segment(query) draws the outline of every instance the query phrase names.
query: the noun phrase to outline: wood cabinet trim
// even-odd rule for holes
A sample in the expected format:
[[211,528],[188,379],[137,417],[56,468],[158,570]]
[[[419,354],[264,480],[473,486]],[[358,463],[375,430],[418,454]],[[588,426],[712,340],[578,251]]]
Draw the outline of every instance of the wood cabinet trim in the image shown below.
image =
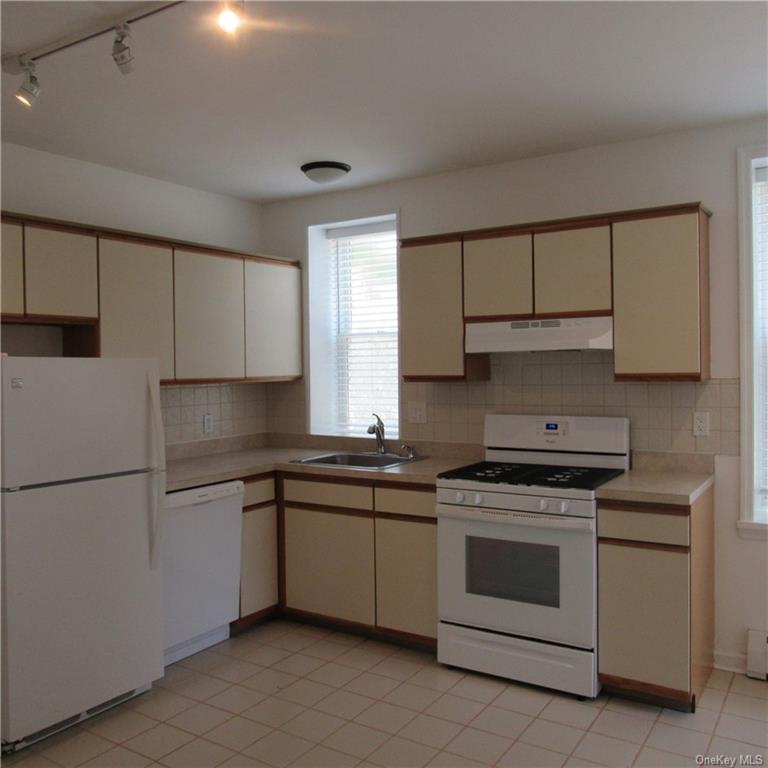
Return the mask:
[[153,246],[206,253],[210,255],[227,256],[231,258],[251,259],[301,269],[302,265],[299,260],[288,260],[254,254],[171,238],[159,237],[130,231],[84,224],[13,212],[3,211],[0,215],[1,222],[18,224],[26,226],[110,239],[130,241]]
[[374,487],[374,480],[362,478],[355,478],[334,476],[311,473],[299,473],[287,471],[278,473],[282,480],[294,480],[308,482],[314,482],[329,483],[343,485],[356,485],[370,487]]
[[712,215],[702,209],[699,213],[698,221],[699,231],[699,294],[700,300],[699,304],[700,320],[700,359],[701,379],[705,380],[710,378],[711,373],[710,328],[710,309],[709,276],[710,272],[709,255],[709,229],[707,217]]
[[436,490],[436,483],[431,483],[401,482],[393,480],[375,480],[374,484],[376,488],[383,488],[397,490],[409,490],[435,494]]
[[672,552],[683,554],[687,554],[691,551],[689,546],[654,543],[642,541],[604,537],[598,536],[598,544],[602,544],[641,549],[647,549]]
[[250,614],[241,617],[230,623],[230,636],[233,637],[251,629],[260,624],[263,623],[277,615],[279,610],[279,605],[275,604]]
[[91,316],[67,316],[35,314],[25,314],[23,315],[3,313],[1,318],[3,322],[20,323],[40,325],[82,325],[93,326],[98,324],[100,318]]
[[702,373],[668,373],[664,372],[650,373],[628,373],[614,373],[614,381],[653,381],[657,380],[666,381],[688,381],[697,382],[702,381]]
[[199,384],[222,383],[245,383],[246,379],[243,377],[212,377],[210,378],[177,378],[169,381],[174,384],[179,385],[192,385]]
[[257,481],[272,479],[276,479],[276,474],[273,470],[260,473],[254,474],[241,477],[242,482],[247,483]]
[[283,505],[285,509],[295,509],[346,516],[360,517],[373,519],[375,514],[373,510],[368,510],[349,507],[341,507],[312,503],[293,501],[284,501]]
[[376,519],[385,519],[413,523],[418,523],[436,525],[437,523],[437,517],[432,517],[386,512],[380,512],[376,511],[374,515]]
[[464,323],[479,323],[498,322],[522,320],[530,320],[536,317],[533,313],[525,313],[521,314],[497,315],[464,315]]
[[607,674],[599,673],[598,678],[606,690],[631,694],[646,701],[677,709],[684,707],[684,711],[693,711],[695,703],[695,696],[686,691],[645,683],[640,681]]
[[598,515],[601,510],[614,510],[644,513],[666,514],[684,516],[690,516],[691,508],[686,505],[659,504],[648,502],[613,501],[608,499],[602,500],[598,499]]
[[242,512],[245,513],[250,512],[256,510],[268,508],[277,506],[274,499],[270,500],[249,505],[242,508]]
[[402,239],[400,243],[400,248],[436,243],[451,242],[461,239],[469,240],[542,233],[563,230],[605,226],[617,222],[701,212],[702,216],[711,217],[712,213],[699,201],[674,205],[645,208],[595,214],[577,217],[539,221],[481,229],[459,231],[441,234],[428,235]]

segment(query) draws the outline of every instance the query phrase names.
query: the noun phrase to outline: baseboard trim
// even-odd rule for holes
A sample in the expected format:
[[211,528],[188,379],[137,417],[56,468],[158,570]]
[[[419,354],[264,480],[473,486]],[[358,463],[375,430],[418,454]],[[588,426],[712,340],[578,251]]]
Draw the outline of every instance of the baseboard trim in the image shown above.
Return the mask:
[[742,653],[736,654],[715,650],[714,655],[714,667],[717,669],[743,674],[746,672],[746,654]]

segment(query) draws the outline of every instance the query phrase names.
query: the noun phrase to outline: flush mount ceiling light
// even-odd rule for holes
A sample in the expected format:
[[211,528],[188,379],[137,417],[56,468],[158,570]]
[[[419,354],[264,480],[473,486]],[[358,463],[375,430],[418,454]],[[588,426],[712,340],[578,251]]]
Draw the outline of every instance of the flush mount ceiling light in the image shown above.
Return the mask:
[[240,26],[242,20],[241,18],[241,14],[234,10],[228,6],[225,6],[218,18],[218,24],[223,30],[230,34],[234,34]]
[[122,74],[126,75],[133,71],[133,64],[134,58],[130,46],[126,41],[130,41],[130,29],[127,23],[115,26],[115,38],[112,49],[112,57],[115,63]]
[[41,90],[39,82],[35,74],[35,62],[22,57],[19,60],[25,74],[24,80],[16,92],[15,96],[18,101],[27,108],[31,107],[38,96]]
[[337,181],[345,176],[351,169],[350,165],[342,162],[334,161],[315,161],[303,165],[299,168],[310,180],[318,184],[325,184]]

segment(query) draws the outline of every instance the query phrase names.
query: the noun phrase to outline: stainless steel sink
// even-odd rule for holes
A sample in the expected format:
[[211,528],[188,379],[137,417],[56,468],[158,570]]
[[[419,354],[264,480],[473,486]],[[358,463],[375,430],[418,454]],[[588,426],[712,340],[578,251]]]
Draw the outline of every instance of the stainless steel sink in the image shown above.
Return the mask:
[[349,468],[366,468],[385,469],[418,460],[406,458],[395,454],[361,453],[334,453],[301,459],[297,459],[294,463],[331,466],[341,466]]

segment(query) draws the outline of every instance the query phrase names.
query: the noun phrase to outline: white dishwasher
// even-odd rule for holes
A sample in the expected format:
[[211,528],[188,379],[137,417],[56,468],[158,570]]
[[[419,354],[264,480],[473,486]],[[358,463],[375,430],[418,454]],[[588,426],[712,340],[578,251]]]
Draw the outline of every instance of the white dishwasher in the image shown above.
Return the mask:
[[229,622],[238,618],[240,579],[242,515],[244,485],[240,480],[166,494],[160,545],[162,576],[165,664],[170,664],[229,638]]

